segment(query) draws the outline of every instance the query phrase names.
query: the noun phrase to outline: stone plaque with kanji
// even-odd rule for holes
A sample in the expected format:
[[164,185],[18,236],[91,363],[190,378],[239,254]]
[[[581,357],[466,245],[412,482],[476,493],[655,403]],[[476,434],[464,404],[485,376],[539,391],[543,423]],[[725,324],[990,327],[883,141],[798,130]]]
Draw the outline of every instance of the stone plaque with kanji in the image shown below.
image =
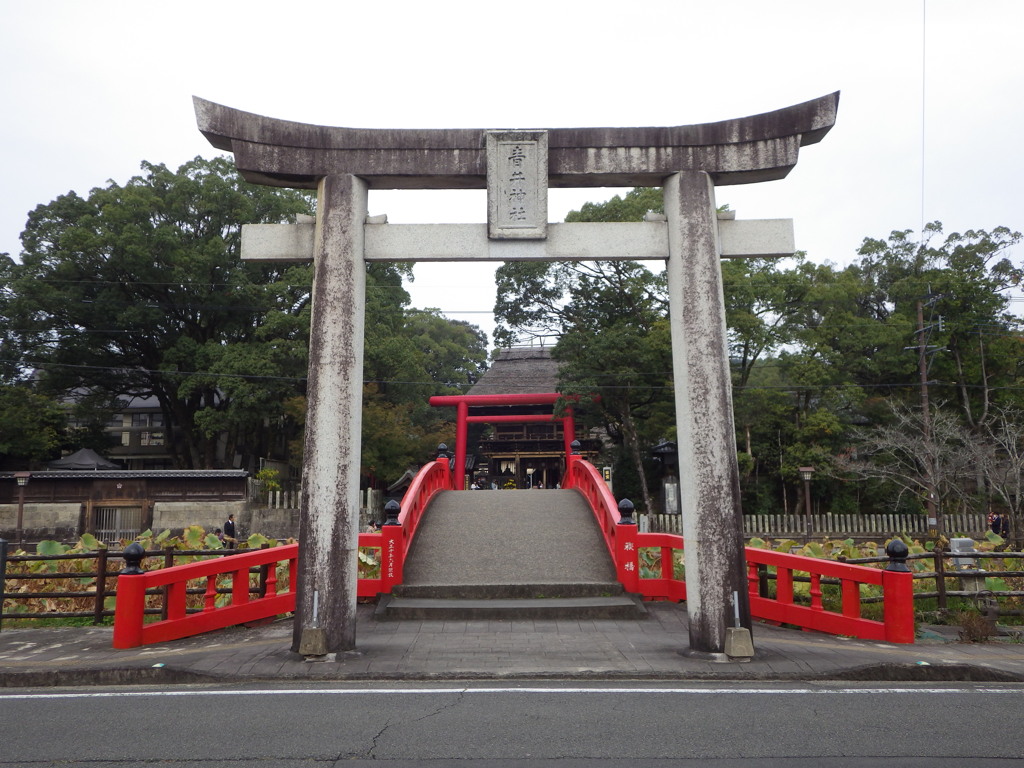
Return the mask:
[[547,232],[547,186],[548,140],[547,131],[487,131],[486,138],[488,185],[488,234],[491,239],[545,239]]

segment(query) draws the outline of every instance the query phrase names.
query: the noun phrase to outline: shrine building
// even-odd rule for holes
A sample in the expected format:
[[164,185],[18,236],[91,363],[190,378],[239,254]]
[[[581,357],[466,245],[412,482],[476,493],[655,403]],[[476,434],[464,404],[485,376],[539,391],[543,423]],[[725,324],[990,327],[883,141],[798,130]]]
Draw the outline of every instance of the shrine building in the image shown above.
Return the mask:
[[[552,357],[549,347],[520,347],[501,350],[489,369],[466,395],[431,397],[431,405],[457,407],[457,432],[454,467],[465,467],[463,487],[468,488],[475,482],[482,488],[508,489],[555,488],[560,486],[573,440],[579,441],[579,453],[592,462],[601,450],[602,442],[576,423],[574,409],[568,408],[556,416],[558,363]],[[475,439],[475,448],[469,445],[471,431]],[[471,430],[469,425],[481,425]]]

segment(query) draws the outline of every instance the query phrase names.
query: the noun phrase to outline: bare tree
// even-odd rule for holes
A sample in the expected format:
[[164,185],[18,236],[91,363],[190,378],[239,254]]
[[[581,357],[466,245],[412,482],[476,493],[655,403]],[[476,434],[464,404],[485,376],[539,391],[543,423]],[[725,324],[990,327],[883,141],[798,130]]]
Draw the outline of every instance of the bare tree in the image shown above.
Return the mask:
[[986,428],[986,441],[972,444],[973,460],[986,479],[990,493],[999,500],[1009,513],[1010,537],[1016,539],[1020,534],[1019,526],[1024,505],[1024,413],[1019,408],[996,406],[993,410],[992,418]]
[[887,481],[899,490],[893,503],[898,503],[905,493],[911,493],[924,507],[930,487],[935,488],[940,532],[942,532],[942,515],[952,512],[969,501],[973,484],[973,463],[976,457],[971,447],[972,441],[970,434],[957,420],[955,416],[937,408],[932,414],[931,445],[927,445],[923,437],[921,411],[891,403],[892,421],[888,424],[855,431],[856,453],[837,458],[836,471],[859,478]]

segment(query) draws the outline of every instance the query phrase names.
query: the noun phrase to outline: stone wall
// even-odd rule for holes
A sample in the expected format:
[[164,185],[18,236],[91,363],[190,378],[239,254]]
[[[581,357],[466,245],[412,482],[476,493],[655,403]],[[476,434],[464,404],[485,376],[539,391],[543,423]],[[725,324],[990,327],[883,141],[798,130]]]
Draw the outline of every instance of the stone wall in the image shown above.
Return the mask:
[[[190,525],[199,525],[210,532],[222,527],[229,514],[234,514],[240,537],[246,537],[255,532],[272,538],[283,539],[299,536],[299,509],[272,509],[239,501],[220,502],[154,502],[152,530],[158,533],[168,529],[175,535]],[[25,503],[23,512],[24,538],[27,543],[49,538],[69,542],[79,539],[82,505],[78,503]],[[17,504],[0,504],[0,537],[12,543],[17,537]]]
[[284,539],[298,536],[299,509],[273,509],[244,502],[215,502],[203,503],[181,502],[158,502],[154,505],[153,530],[157,532],[170,529],[175,535],[189,525],[199,525],[209,532],[223,528],[229,514],[235,514],[236,530],[239,538],[244,539],[255,532],[271,538]]
[[[81,510],[81,503],[26,503],[23,509],[24,541],[37,541],[41,539],[71,540],[78,538]],[[12,543],[17,539],[17,504],[2,504],[0,508],[0,537]]]
[[152,530],[157,533],[170,529],[173,535],[180,533],[184,528],[194,525],[199,525],[209,532],[213,532],[217,528],[222,528],[229,514],[234,514],[237,522],[241,520],[247,503],[242,501],[224,502],[190,502],[155,502],[153,506],[153,517]]

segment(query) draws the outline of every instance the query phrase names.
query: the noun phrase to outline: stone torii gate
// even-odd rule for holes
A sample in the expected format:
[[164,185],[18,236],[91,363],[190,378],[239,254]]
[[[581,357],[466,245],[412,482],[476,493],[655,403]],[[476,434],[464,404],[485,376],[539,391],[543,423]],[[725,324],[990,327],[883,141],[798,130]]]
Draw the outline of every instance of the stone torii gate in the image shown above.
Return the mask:
[[[354,650],[357,565],[365,265],[372,260],[546,260],[663,259],[667,261],[688,601],[690,653],[721,654],[736,611],[743,626],[750,627],[720,257],[791,255],[794,251],[791,220],[737,221],[717,216],[714,187],[783,179],[796,164],[800,147],[819,142],[835,123],[839,92],[762,115],[697,125],[647,128],[592,128],[519,131],[354,129],[311,125],[259,116],[194,98],[198,127],[214,147],[233,153],[238,170],[250,183],[318,190],[316,222],[245,227],[242,258],[314,261],[314,272],[300,542],[301,551],[293,648],[302,654],[307,629],[320,629],[329,653]],[[619,187],[662,186],[666,220],[612,224],[548,224],[548,187]],[[367,218],[368,189],[488,189],[487,225],[388,225],[385,217]]]

